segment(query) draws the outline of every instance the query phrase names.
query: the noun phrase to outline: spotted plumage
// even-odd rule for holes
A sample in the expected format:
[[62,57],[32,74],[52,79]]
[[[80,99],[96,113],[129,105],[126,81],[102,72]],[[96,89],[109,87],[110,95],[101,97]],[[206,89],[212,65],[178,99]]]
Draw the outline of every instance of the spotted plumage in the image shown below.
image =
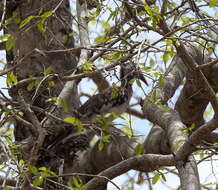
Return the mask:
[[106,91],[93,96],[78,109],[78,112],[80,116],[80,119],[85,119],[91,121],[95,121],[98,114],[103,114],[113,112],[116,114],[120,114],[124,112],[125,112],[128,107],[133,91],[132,88],[132,84],[129,84],[131,80],[136,78],[140,79],[147,84],[147,83],[143,76],[141,72],[137,70],[136,69],[133,64],[129,63],[130,64],[123,64],[121,67],[120,75],[121,85],[116,92],[114,96],[114,90],[116,89],[111,88],[106,90]]

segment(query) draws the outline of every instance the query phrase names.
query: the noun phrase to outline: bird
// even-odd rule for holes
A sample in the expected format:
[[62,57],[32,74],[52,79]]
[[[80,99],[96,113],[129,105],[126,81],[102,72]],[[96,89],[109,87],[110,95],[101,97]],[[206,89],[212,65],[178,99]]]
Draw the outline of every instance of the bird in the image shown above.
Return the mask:
[[[118,115],[126,111],[129,105],[130,100],[133,93],[132,85],[131,80],[134,79],[139,79],[143,81],[148,86],[147,82],[142,73],[133,63],[129,62],[130,63],[125,63],[121,64],[120,74],[120,78],[121,84],[119,87],[111,87],[100,93],[95,95],[90,98],[75,111],[74,115],[78,119],[83,123],[98,123],[99,115],[110,113],[114,113]],[[55,149],[60,147],[58,146],[64,147],[67,143],[72,145],[73,149],[79,145],[84,144],[84,148],[87,145],[83,141],[79,142],[71,142],[71,139],[77,139],[74,137],[70,139],[68,135],[74,134],[78,129],[72,128],[71,124],[63,122],[54,121],[53,127],[55,125],[60,126],[56,130],[55,135],[50,135],[50,137],[46,138],[45,149]],[[113,120],[113,116],[107,118],[106,122]],[[58,151],[53,151],[56,152]]]
[[[136,79],[142,80],[147,86],[148,84],[141,71],[133,64],[133,63],[130,62],[121,64],[120,75],[119,79],[121,83],[119,87],[114,88],[113,86],[98,94],[91,97],[83,104],[77,109],[76,117],[83,123],[89,122],[97,124],[97,126],[104,126],[99,125],[98,115],[114,112],[117,116],[118,115],[126,111],[129,105],[130,100],[133,93],[132,85],[131,80]],[[46,138],[43,149],[41,151],[41,156],[38,161],[38,166],[45,165],[45,166],[53,163],[55,172],[58,168],[58,164],[60,159],[70,160],[77,156],[77,151],[82,151],[88,148],[90,140],[94,135],[92,129],[90,135],[88,132],[83,134],[77,133],[77,129],[71,126],[71,124],[63,123],[62,122],[55,125],[59,125],[59,132],[55,135],[51,135],[50,138]],[[113,120],[113,118],[109,117],[106,122]]]
[[121,64],[120,75],[119,79],[120,77],[121,84],[119,87],[115,87],[115,89],[113,86],[108,89],[105,90],[105,91],[95,95],[90,98],[83,104],[79,107],[77,111],[79,116],[78,118],[82,121],[87,120],[85,121],[96,122],[96,120],[100,114],[112,113],[112,112],[118,115],[124,112],[125,112],[129,105],[130,100],[133,93],[132,85],[131,80],[135,79],[139,79],[147,85],[149,85],[148,84],[142,72],[138,69],[137,69],[135,64],[131,62],[127,62],[129,63],[125,63]]

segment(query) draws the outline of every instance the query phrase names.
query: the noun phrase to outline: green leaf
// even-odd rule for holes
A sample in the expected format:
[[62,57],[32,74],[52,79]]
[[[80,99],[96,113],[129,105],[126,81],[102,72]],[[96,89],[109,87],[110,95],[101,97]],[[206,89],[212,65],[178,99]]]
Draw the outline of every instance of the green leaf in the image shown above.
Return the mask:
[[46,76],[52,73],[53,70],[51,66],[50,66],[46,68],[43,73],[44,75],[45,76]]
[[74,187],[76,187],[72,189],[77,190],[82,190],[83,189],[82,186],[83,186],[82,181],[80,178],[76,178],[75,176],[71,177],[73,178]]
[[156,90],[153,90],[151,94],[151,97],[152,103],[155,103],[157,99],[156,94]]
[[210,0],[209,5],[211,7],[213,7],[217,5],[218,4],[218,0]]
[[79,185],[79,183],[76,177],[73,176],[73,180],[75,187],[78,187]]
[[111,136],[112,135],[103,135],[102,138],[103,142],[109,142],[109,140]]
[[44,12],[41,16],[41,18],[47,18],[54,15],[54,12],[52,11],[46,11],[48,12]]
[[163,56],[163,60],[166,64],[168,62],[169,58],[170,58],[169,53],[164,53]]
[[39,12],[38,10],[38,16],[40,16],[43,12],[43,8],[40,8]]
[[95,66],[94,66],[93,62],[89,61],[85,61],[81,66],[81,68],[84,72],[88,72],[92,71]]
[[34,178],[33,183],[34,186],[38,186],[42,185],[43,181],[43,177],[42,176],[38,176]]
[[104,147],[104,143],[101,139],[98,144],[98,150],[101,151]]
[[148,5],[146,1],[144,3],[144,8],[148,15],[151,15],[152,13],[150,6]]
[[3,164],[1,160],[1,162],[0,171],[4,173],[6,170],[4,169],[6,169],[10,166],[8,164],[4,163]]
[[17,84],[18,81],[16,77],[13,73],[14,72],[9,72],[7,75],[6,82],[8,86],[10,86],[14,84]]
[[183,26],[184,24],[188,24],[188,23],[196,21],[196,19],[195,18],[191,18],[186,16],[182,16],[181,19],[183,22]]
[[27,90],[30,91],[35,87],[35,83],[33,82],[31,83],[29,83],[27,87]]
[[158,173],[156,173],[152,179],[152,183],[153,185],[157,183],[160,178],[160,174]]
[[119,118],[125,120],[125,118],[121,115],[119,113],[119,115],[113,112],[109,113],[112,115],[113,119]]
[[57,97],[54,97],[46,99],[45,103],[46,102],[53,102],[57,103],[58,102],[58,98]]
[[131,79],[129,82],[129,84],[133,84],[135,81],[135,79]]
[[163,88],[164,84],[164,79],[163,75],[160,75],[159,80],[159,87],[162,88]]
[[137,144],[137,145],[134,150],[136,155],[141,155],[142,154],[144,149],[143,144],[139,144],[141,143]]
[[169,53],[170,57],[173,57],[174,56],[176,52],[174,51],[174,47],[172,45],[170,48],[170,52]]
[[118,96],[121,89],[114,83],[112,83],[112,89],[111,98],[114,99]]
[[151,58],[149,62],[149,65],[151,69],[156,63],[152,58]]
[[64,35],[62,38],[63,42],[67,42],[69,40],[69,36],[68,35]]
[[107,9],[111,12],[107,20],[108,21],[112,19],[113,21],[115,19],[120,10],[119,7],[115,8],[114,12],[111,8],[109,8]]
[[7,41],[10,36],[10,34],[3,34],[1,35],[0,36],[0,42],[3,42]]
[[171,39],[167,39],[169,40],[166,40],[166,45],[169,46],[173,45],[173,41]]
[[102,129],[105,130],[106,130],[113,126],[113,122],[111,121],[107,121],[100,115],[98,115],[97,120],[98,123],[100,123]]
[[8,51],[12,49],[14,47],[15,41],[13,36],[9,36],[6,42],[6,50]]
[[53,81],[48,81],[48,85],[51,87],[54,87],[55,86],[55,82]]
[[41,167],[40,166],[39,171],[42,171],[40,172],[42,177],[45,178],[52,176],[56,176],[57,175],[48,168],[44,167]]
[[45,23],[45,19],[43,19],[39,21],[36,25],[36,26],[40,33],[43,33],[41,34],[45,33],[46,29]]
[[117,52],[113,54],[112,59],[112,60],[116,60],[122,57],[122,54],[119,52]]
[[201,158],[202,160],[205,156],[204,151],[199,151],[200,160]]
[[[112,117],[113,117],[112,112],[111,113],[101,114],[101,116],[105,119]],[[115,116],[114,118],[116,118]]]
[[110,26],[109,22],[105,21],[107,22],[103,22],[102,27],[103,25],[104,32],[106,33],[110,30]]
[[42,172],[41,175],[44,179],[45,178],[52,176],[46,171],[44,172]]
[[57,176],[55,173],[48,168],[44,167],[37,168],[39,169],[37,170],[42,171],[44,176],[45,176],[45,172],[48,178],[49,175],[50,176]]
[[65,112],[68,111],[68,107],[67,103],[64,99],[60,98],[57,98],[57,103],[62,107]]
[[22,28],[26,25],[33,19],[39,17],[37,16],[32,15],[30,16],[25,19],[20,23],[19,28]]
[[83,127],[83,126],[80,120],[74,117],[68,117],[64,119],[64,121],[73,125],[77,127]]
[[28,168],[31,173],[37,176],[39,175],[38,169],[34,166],[32,165],[28,165]]
[[99,36],[95,38],[94,42],[97,44],[103,43],[107,41],[108,39],[108,37],[106,36]]
[[145,10],[141,10],[138,12],[137,10],[137,14],[138,16],[142,16],[146,15],[147,12]]
[[19,166],[22,168],[24,168],[25,164],[24,160],[20,160],[19,162]]
[[140,69],[148,73],[149,71],[150,73],[152,68],[150,66],[144,66]]
[[94,16],[90,18],[89,17],[90,23],[91,24],[95,26],[97,25],[97,21],[95,17]]
[[47,171],[48,168],[44,167],[40,167],[39,170],[40,171]]
[[191,126],[188,127],[183,129],[182,131],[185,133],[188,133],[192,131],[196,128],[196,124],[194,123],[192,123]]
[[141,82],[138,80],[136,80],[136,83],[138,87],[142,87]]
[[46,102],[54,102],[58,104],[58,105],[64,109],[64,111],[67,111],[68,110],[68,106],[66,101],[64,99],[57,97],[54,97],[46,99],[45,103]]
[[18,11],[13,11],[12,16],[6,20],[5,19],[5,23],[4,23],[6,26],[13,23],[14,22],[17,24],[19,24],[21,20],[20,18],[20,14],[19,16]]
[[6,186],[2,189],[5,190],[10,190],[12,189],[7,186]]
[[196,124],[194,123],[192,123],[190,129],[191,130],[195,129],[196,128]]
[[33,90],[32,89],[37,87],[40,82],[39,80],[36,80],[28,84],[27,89],[29,91]]
[[155,16],[160,16],[159,13],[160,11],[159,6],[155,5],[156,6],[153,6],[152,10],[153,14],[157,15]]
[[13,11],[12,16],[13,20],[18,24],[19,24],[21,20],[19,15],[18,12],[19,11]]
[[168,111],[169,109],[169,107],[165,105],[159,105],[159,108],[164,111]]

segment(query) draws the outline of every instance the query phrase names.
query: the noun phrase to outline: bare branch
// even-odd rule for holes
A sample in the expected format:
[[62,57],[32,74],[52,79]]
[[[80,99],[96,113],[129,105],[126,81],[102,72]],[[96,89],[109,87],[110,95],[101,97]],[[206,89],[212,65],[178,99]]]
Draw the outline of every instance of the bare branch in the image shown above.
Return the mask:
[[4,0],[3,3],[3,10],[0,23],[0,30],[2,30],[3,23],[5,19],[6,11],[6,4],[7,0]]
[[[175,164],[175,163],[174,159],[172,155],[166,155],[168,156],[162,155],[149,154],[145,155],[142,155],[133,157],[123,161],[109,168],[98,174],[100,176],[104,176],[110,179],[112,179],[132,169],[140,168],[144,171],[148,172],[152,171],[161,166],[171,166]],[[108,182],[108,181],[103,178],[100,177],[96,178],[97,177],[94,178],[86,184],[85,189],[88,190],[92,190],[97,188],[98,187],[103,185]]]

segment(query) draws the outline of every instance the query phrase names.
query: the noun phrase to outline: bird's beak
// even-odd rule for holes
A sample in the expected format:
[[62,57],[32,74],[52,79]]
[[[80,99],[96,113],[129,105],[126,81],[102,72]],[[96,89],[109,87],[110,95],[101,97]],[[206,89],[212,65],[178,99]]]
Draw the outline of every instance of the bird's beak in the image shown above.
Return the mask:
[[139,71],[134,71],[134,74],[136,77],[137,78],[143,82],[144,84],[148,86],[148,84],[142,72],[138,70]]

